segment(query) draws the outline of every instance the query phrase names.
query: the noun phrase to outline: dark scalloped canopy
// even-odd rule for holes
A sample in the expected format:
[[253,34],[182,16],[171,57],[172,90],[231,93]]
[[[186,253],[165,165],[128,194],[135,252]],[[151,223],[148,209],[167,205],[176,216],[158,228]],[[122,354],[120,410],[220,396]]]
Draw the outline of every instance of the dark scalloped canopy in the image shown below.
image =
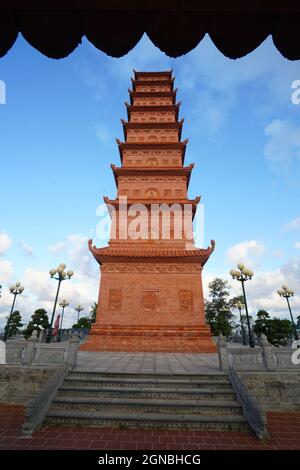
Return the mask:
[[204,37],[207,32],[216,46],[225,56],[234,59],[242,57],[255,49],[271,34],[276,47],[284,57],[290,60],[300,59],[300,42],[299,38],[300,10],[300,0],[253,0],[249,3],[238,0],[187,0],[180,2],[176,0],[152,0],[151,2],[142,0],[47,0],[37,2],[33,0],[0,0],[0,57],[4,56],[13,45],[19,33],[36,49],[49,58],[59,59],[67,56],[81,43],[83,35],[97,48],[113,57],[120,57],[129,52],[138,42],[145,31],[156,46],[171,57],[177,57],[191,51]]

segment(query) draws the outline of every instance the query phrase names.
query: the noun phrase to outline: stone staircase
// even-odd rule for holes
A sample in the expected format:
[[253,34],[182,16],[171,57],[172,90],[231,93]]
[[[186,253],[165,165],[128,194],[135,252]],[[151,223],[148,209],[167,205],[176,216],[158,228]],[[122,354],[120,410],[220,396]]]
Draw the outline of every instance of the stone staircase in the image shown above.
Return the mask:
[[69,372],[51,405],[46,417],[45,424],[51,424],[103,426],[112,426],[124,428],[154,428],[175,429],[182,428],[226,430],[249,430],[248,424],[243,415],[241,405],[237,402],[236,397],[226,374],[221,372],[194,374],[187,374],[109,373],[94,372],[75,370]]

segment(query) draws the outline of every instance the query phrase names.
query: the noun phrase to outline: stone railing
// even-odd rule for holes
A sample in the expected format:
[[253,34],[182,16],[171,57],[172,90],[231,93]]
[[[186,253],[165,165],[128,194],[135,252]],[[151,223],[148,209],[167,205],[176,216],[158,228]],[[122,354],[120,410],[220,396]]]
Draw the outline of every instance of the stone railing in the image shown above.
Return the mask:
[[289,347],[275,347],[268,342],[265,335],[261,335],[259,345],[254,348],[234,345],[225,341],[221,334],[217,343],[220,367],[221,371],[229,371],[230,368],[237,371],[277,371],[296,370],[300,372],[300,350]]
[[50,406],[52,401],[56,395],[58,389],[62,384],[64,380],[65,376],[67,372],[67,364],[59,367],[49,379],[47,383],[43,389],[28,403],[26,413],[26,418],[23,424],[22,429],[22,433],[29,436],[40,426],[44,419]]
[[75,333],[69,341],[48,343],[40,343],[35,330],[32,335],[27,341],[23,339],[19,340],[9,340],[5,343],[6,349],[5,353],[6,359],[5,363],[31,366],[35,365],[39,366],[48,365],[59,365],[66,364],[72,368],[76,366],[77,361],[77,357],[80,339]]
[[251,394],[248,389],[239,376],[236,371],[231,368],[230,367],[228,376],[232,386],[242,407],[243,413],[249,424],[259,439],[265,439],[269,437],[269,434],[267,430],[267,419],[265,414],[258,404],[254,397]]

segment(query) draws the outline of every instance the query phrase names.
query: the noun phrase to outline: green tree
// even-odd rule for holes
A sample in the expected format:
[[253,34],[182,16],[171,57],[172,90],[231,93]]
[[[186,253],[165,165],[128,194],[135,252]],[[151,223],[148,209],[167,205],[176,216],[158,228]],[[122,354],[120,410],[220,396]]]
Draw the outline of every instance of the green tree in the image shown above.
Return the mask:
[[95,323],[96,319],[97,305],[97,304],[95,301],[94,303],[91,307],[90,313],[90,317],[91,323]]
[[89,317],[81,317],[77,323],[73,324],[73,328],[75,329],[86,328],[90,328],[91,326],[91,322]]
[[19,332],[20,334],[20,329],[23,325],[21,316],[19,311],[14,311],[11,316],[10,319],[8,327],[7,324],[4,329],[5,333],[6,332],[8,328],[8,337],[11,337],[17,335]]
[[233,297],[229,300],[229,304],[231,308],[236,308],[236,304],[240,303],[244,304],[244,299],[243,295],[238,296]]
[[25,339],[29,338],[34,330],[37,330],[39,336],[41,330],[44,329],[48,329],[50,325],[48,316],[46,310],[41,308],[36,310],[35,311],[31,317],[31,321],[28,323],[26,328],[24,332]]
[[214,335],[219,335],[222,331],[222,334],[228,338],[232,333],[233,326],[231,320],[233,316],[231,312],[230,305],[228,301],[230,287],[227,281],[220,278],[215,278],[209,285],[209,292],[210,300],[205,300],[205,311],[207,320],[211,328],[211,330]]
[[255,322],[254,329],[255,334],[259,335],[262,334],[266,335],[268,339],[268,329],[270,326],[268,320],[270,320],[270,316],[268,312],[264,310],[259,310],[257,313],[257,318]]
[[293,326],[291,321],[286,319],[282,319],[276,318],[271,319],[269,313],[264,310],[260,310],[257,314],[257,320],[255,321],[254,332],[259,336],[263,334],[267,337],[268,341],[275,346],[285,346],[289,339],[293,337]]
[[72,327],[76,329],[83,328],[91,328],[92,324],[96,321],[97,303],[95,301],[94,304],[91,306],[89,316],[81,317],[78,322],[73,325]]
[[300,329],[300,315],[297,316],[297,321],[296,328],[299,329]]
[[214,334],[216,335],[220,335],[220,333],[224,334],[222,335],[228,338],[232,333],[233,326],[225,316],[219,314],[218,316],[217,314],[216,320],[214,324]]

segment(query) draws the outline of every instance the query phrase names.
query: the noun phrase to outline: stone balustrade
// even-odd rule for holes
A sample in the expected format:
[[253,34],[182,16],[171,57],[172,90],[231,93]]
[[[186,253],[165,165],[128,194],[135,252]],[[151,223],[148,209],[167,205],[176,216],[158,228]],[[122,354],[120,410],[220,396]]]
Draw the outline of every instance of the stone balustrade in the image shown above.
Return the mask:
[[11,364],[31,366],[58,365],[66,364],[67,366],[72,368],[76,366],[78,350],[80,341],[78,334],[73,334],[69,341],[48,343],[50,344],[40,342],[35,330],[32,335],[27,341],[24,339],[8,340],[5,344],[5,364]]
[[260,371],[264,372],[269,371],[279,371],[294,370],[300,372],[300,349],[296,349],[291,347],[275,347],[269,343],[265,335],[261,335],[259,341],[259,345],[254,348],[247,347],[229,343],[225,341],[221,334],[217,343],[220,367],[221,371],[228,371],[231,369],[238,371]]

